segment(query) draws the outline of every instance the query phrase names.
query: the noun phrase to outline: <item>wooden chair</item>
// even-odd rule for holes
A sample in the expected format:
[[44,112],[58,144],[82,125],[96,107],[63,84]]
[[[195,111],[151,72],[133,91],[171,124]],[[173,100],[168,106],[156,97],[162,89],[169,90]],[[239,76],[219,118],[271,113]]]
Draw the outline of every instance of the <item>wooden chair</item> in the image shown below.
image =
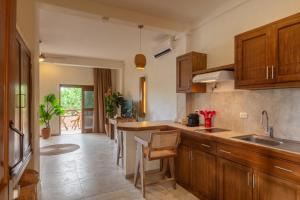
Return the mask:
[[[180,141],[180,132],[176,130],[172,130],[170,131],[163,131],[155,132],[151,133],[150,140],[149,142],[143,139],[136,136],[135,139],[137,143],[136,160],[135,172],[134,181],[134,185],[137,186],[137,182],[140,175],[142,194],[145,199],[145,159],[150,161],[155,160],[161,160],[162,166],[161,172],[155,173],[161,175],[162,180],[157,182],[168,181],[172,181],[174,189],[176,189],[175,166],[174,159],[177,155],[177,148]],[[170,171],[170,178],[166,178],[166,174],[168,167]]]

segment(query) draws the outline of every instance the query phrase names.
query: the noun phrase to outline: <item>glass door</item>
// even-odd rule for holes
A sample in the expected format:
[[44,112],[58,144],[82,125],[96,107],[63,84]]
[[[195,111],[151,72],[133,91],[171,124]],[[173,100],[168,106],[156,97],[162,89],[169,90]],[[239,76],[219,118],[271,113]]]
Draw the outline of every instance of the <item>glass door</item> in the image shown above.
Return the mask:
[[82,102],[82,132],[85,133],[91,133],[93,132],[94,116],[94,90],[93,86],[84,86],[82,89],[82,97],[83,95]]

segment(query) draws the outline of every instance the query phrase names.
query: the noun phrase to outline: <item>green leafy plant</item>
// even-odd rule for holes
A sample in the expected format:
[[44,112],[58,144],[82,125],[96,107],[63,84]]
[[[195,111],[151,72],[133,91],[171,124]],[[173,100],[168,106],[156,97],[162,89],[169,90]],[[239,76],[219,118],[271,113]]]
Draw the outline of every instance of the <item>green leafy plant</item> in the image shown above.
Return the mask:
[[125,101],[123,96],[118,92],[113,92],[109,89],[107,93],[105,95],[105,112],[106,110],[107,117],[112,118],[116,115],[117,111],[117,107],[118,109]]
[[50,128],[50,123],[51,119],[55,116],[59,116],[65,113],[62,107],[57,99],[54,94],[50,94],[44,97],[44,102],[39,107],[39,120],[41,125],[45,125],[46,128]]

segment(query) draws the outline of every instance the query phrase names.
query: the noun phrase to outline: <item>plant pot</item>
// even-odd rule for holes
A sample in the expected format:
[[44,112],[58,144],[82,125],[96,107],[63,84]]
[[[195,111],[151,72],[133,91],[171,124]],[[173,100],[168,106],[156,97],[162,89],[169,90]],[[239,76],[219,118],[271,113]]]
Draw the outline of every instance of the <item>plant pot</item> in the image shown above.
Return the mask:
[[51,134],[51,129],[49,128],[43,128],[41,132],[42,133],[42,137],[43,139],[47,139],[50,138]]

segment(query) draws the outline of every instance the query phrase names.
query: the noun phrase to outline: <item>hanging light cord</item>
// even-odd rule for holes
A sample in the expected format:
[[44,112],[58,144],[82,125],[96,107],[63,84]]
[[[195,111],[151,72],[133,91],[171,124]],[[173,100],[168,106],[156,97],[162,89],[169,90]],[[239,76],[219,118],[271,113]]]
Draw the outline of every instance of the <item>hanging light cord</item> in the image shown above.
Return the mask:
[[141,27],[140,29],[140,52],[141,50]]
[[141,25],[138,25],[138,27],[140,30],[140,51],[143,49],[141,48],[142,46],[141,42],[142,44],[142,28],[145,26]]

